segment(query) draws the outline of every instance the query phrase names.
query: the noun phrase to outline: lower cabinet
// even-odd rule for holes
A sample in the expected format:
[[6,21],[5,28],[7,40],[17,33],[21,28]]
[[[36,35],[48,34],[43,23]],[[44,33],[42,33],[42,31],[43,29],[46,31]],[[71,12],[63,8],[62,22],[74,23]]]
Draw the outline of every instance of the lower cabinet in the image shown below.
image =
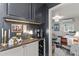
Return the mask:
[[19,47],[7,50],[0,52],[0,56],[22,56],[23,54],[23,50],[22,46]]
[[25,56],[38,56],[39,55],[38,51],[39,52],[38,48],[39,50],[38,46],[38,42],[39,41],[35,42],[25,45],[24,50],[25,50],[24,54],[25,52]]
[[38,56],[39,52],[38,54],[38,41],[34,42],[33,42],[19,47],[7,50],[0,52],[0,56]]

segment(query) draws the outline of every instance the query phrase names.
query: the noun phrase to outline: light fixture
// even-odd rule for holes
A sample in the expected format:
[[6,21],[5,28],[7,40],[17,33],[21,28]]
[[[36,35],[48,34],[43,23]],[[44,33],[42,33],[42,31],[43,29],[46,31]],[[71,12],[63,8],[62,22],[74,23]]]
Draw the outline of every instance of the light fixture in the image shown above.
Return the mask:
[[30,29],[29,34],[31,34],[32,36],[33,33],[32,29],[31,31]]
[[53,17],[51,18],[54,19],[55,22],[58,22],[60,18],[61,19],[64,17],[62,16],[56,15]]
[[79,32],[76,32],[74,36],[75,37],[79,37]]

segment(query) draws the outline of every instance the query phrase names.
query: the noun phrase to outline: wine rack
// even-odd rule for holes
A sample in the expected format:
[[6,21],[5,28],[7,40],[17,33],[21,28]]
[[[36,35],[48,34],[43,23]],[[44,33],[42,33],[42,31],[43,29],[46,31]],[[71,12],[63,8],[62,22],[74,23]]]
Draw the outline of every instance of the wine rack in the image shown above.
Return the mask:
[[44,56],[44,40],[40,40],[39,43],[39,56]]

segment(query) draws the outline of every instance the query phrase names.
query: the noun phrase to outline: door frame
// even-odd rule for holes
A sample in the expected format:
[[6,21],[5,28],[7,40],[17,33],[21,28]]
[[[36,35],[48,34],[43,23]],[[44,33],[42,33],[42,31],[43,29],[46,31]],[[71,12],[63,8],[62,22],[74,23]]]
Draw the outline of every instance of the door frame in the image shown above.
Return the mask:
[[49,48],[48,46],[49,50],[49,54],[47,55],[52,56],[52,24],[51,26],[52,22],[52,19],[51,21],[52,15],[53,14],[51,14],[53,10],[58,9],[56,8],[60,7],[66,3],[61,3],[63,4],[59,4],[54,7],[50,8],[48,11],[48,22],[49,30],[48,28],[49,36]]

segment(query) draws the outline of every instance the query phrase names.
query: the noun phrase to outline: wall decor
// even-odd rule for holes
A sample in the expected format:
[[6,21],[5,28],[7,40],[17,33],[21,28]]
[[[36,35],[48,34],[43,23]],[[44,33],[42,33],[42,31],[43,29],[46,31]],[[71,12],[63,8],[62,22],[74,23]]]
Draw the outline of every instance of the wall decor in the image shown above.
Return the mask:
[[23,27],[22,24],[11,24],[11,32],[22,32],[23,31]]
[[53,28],[55,32],[56,31],[60,31],[60,27],[59,23],[55,23]]

